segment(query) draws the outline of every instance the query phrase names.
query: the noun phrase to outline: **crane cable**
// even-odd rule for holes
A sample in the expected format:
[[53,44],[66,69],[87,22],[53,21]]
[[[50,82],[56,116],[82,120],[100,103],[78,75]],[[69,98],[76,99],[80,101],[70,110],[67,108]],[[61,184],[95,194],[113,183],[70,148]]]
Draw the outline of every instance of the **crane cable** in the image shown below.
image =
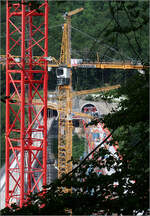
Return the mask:
[[[141,60],[143,60],[141,58],[133,46],[130,41],[130,39],[127,34],[128,33],[123,33],[125,37],[126,37],[131,48],[134,54]],[[119,20],[117,17],[117,20],[114,14],[113,9],[111,5],[111,2],[109,2],[109,6],[110,8],[111,14],[116,24],[119,28],[120,29],[121,29],[120,22],[119,24]]]
[[[124,4],[123,3],[124,10],[126,13],[129,21],[132,28],[134,27],[133,24],[133,23],[127,10]],[[139,43],[137,38],[136,33],[134,30],[133,32],[135,40],[136,43],[139,51],[141,52],[142,49]],[[141,57],[138,55],[138,56],[142,62],[143,62]]]
[[[71,28],[77,31],[91,39],[95,41],[96,42],[101,43],[105,40],[101,40],[101,41],[96,39],[92,36],[86,33],[75,27],[71,26]],[[111,50],[113,51],[121,56],[121,55],[129,59],[131,59],[131,58],[126,56],[123,54],[122,54],[114,48],[109,46],[105,44],[101,45],[105,47],[106,47]]]

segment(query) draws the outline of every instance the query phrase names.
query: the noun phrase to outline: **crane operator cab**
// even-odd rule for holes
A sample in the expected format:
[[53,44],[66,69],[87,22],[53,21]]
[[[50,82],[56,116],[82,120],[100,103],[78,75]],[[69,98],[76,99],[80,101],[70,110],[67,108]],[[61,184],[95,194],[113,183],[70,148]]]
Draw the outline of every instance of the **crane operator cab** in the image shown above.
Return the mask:
[[58,68],[57,68],[56,72],[57,80],[57,84],[58,86],[63,85],[69,85],[70,81],[70,68],[64,67],[60,67]]

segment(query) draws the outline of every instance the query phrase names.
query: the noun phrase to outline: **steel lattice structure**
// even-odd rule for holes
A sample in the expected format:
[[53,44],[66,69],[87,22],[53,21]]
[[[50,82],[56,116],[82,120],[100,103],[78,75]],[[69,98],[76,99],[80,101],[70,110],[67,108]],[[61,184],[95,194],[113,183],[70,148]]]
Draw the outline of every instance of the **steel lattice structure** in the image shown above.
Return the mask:
[[71,53],[70,39],[71,35],[70,34],[70,16],[68,20],[67,18],[67,23],[64,24],[61,51],[60,60],[60,64],[66,67],[66,68],[69,72],[69,83],[66,84],[68,85],[62,85],[58,86],[59,109],[62,109],[66,112],[59,112],[58,127],[58,178],[72,170],[72,164],[71,160],[72,152],[72,120],[70,119],[70,115],[72,112],[72,95],[71,91],[72,91],[71,85],[72,87],[71,72],[70,66],[71,64],[71,56],[70,51]]
[[[48,56],[48,4],[47,0],[42,0],[38,3],[33,2],[26,0],[20,0],[13,2],[7,0],[6,10],[7,14],[6,27],[6,95],[7,98],[6,103],[6,195],[6,206],[10,206],[11,203],[15,202],[22,207],[26,200],[29,193],[42,190],[42,185],[46,185],[46,177],[47,143],[47,83],[48,79],[47,68],[47,62],[43,57]],[[41,105],[39,111],[34,107],[37,105],[34,98],[39,98],[38,102]],[[35,47],[39,58],[35,60],[33,57],[35,49]],[[43,120],[40,120],[40,115],[41,111],[44,112]],[[15,56],[20,56],[20,58],[15,58]]]
[[72,103],[71,90],[70,86],[59,86],[58,90],[59,94],[59,110],[63,109],[66,112],[59,112],[58,127],[58,170],[58,178],[59,178],[63,175],[61,174],[65,174],[71,171],[72,169],[72,162],[69,160],[71,160],[72,152],[72,129],[73,129],[71,116],[70,116],[72,112]]

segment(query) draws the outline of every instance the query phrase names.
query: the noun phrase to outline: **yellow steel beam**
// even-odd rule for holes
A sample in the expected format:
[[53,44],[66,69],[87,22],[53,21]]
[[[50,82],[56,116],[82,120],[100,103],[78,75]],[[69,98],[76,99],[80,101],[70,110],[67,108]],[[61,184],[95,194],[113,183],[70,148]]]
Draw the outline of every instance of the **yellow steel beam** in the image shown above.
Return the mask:
[[107,69],[135,69],[139,70],[137,69],[142,69],[149,68],[150,66],[146,66],[139,64],[133,65],[135,64],[129,63],[124,63],[120,62],[120,63],[107,62],[103,62],[101,63],[88,63],[78,64],[75,66],[73,67],[86,68],[92,68]]
[[120,85],[112,85],[114,86],[109,86],[98,88],[93,89],[89,90],[85,90],[73,92],[72,95],[75,96],[83,95],[88,94],[95,93],[99,92],[112,90],[115,89],[120,88]]
[[84,8],[80,8],[76,9],[67,13],[67,16],[71,16],[76,14],[84,10]]
[[[108,69],[138,69],[136,70],[141,69],[145,69],[150,67],[150,66],[146,66],[141,64],[132,64],[132,62],[124,62],[126,63],[120,62],[102,62],[94,63],[96,62],[86,63],[86,62],[82,64],[76,64],[75,66],[71,66],[70,64],[67,66],[72,67],[87,68],[91,68]],[[60,62],[53,57],[52,58],[52,63],[48,64],[49,67],[59,67]],[[33,56],[33,59],[37,59],[38,60],[40,58],[42,57],[37,56]],[[6,55],[0,55],[0,58],[5,59],[6,57]],[[11,56],[15,58],[20,58],[20,56]],[[5,62],[0,62],[0,64],[2,64]],[[65,39],[66,41],[66,38]]]
[[94,118],[90,115],[85,113],[75,112],[71,112],[74,114],[76,115],[74,116],[78,116],[84,118],[92,119]]

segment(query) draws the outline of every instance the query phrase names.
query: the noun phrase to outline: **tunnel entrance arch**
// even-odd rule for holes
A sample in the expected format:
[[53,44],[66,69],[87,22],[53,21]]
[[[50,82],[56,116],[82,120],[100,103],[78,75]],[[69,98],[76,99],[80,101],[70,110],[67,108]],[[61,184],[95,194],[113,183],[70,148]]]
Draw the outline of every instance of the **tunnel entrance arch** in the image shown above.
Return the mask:
[[98,109],[96,105],[92,103],[88,103],[84,104],[81,108],[81,112],[88,114],[89,114],[95,117],[99,117],[99,113]]

